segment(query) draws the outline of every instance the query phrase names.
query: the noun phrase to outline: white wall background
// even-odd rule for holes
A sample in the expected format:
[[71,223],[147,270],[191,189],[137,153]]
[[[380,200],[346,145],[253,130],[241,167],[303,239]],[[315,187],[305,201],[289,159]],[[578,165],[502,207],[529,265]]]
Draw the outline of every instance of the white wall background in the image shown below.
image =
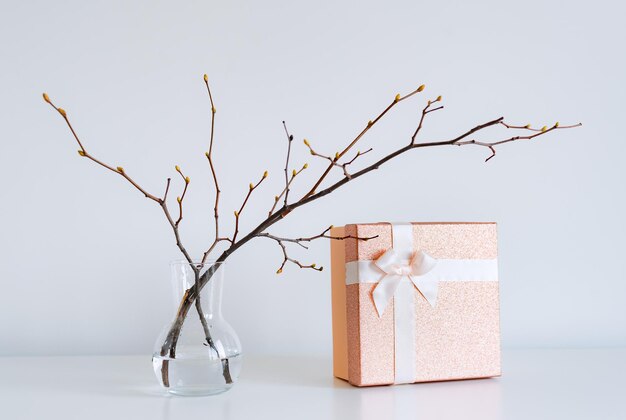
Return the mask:
[[[503,344],[508,347],[626,346],[626,297],[624,164],[624,105],[626,98],[623,5],[616,1],[413,1],[303,2],[267,0],[262,2],[30,1],[0,3],[0,154],[2,227],[0,237],[0,355],[150,353],[155,337],[171,315],[168,261],[180,257],[161,211],[121,179],[76,156],[76,147],[61,119],[40,99],[43,90],[67,110],[91,152],[114,165],[121,165],[150,191],[160,192],[177,163],[193,178],[181,234],[196,256],[210,242],[212,193],[204,152],[208,142],[208,105],[201,74],[210,73],[218,110],[216,155],[223,189],[222,210],[227,231],[249,183],[268,168],[271,181],[255,194],[241,221],[248,230],[269,207],[280,186],[285,142],[281,121],[285,118],[296,137],[294,162],[312,164],[308,174],[297,183],[300,194],[324,164],[311,160],[300,141],[306,136],[319,150],[333,153],[395,96],[426,82],[424,95],[404,104],[362,142],[375,150],[362,164],[408,140],[425,99],[443,95],[447,109],[429,118],[422,139],[443,139],[501,115],[512,122],[541,124],[585,122],[581,129],[560,131],[537,142],[507,145],[486,165],[484,149],[458,148],[416,151],[291,216],[273,230],[284,235],[315,234],[327,225],[363,221],[495,221],[499,222]],[[274,273],[281,259],[279,248],[258,239],[230,259],[224,309],[248,352],[329,354],[331,341],[329,275],[289,268],[279,278]],[[328,264],[328,243],[317,243],[302,259]]]

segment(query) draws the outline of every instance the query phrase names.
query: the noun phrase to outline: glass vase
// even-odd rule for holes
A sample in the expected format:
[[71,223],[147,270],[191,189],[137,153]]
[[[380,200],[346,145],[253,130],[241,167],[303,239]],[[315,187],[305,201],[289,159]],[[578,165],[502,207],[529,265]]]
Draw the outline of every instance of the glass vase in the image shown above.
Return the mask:
[[[171,264],[171,273],[175,304],[175,313],[173,321],[165,326],[156,342],[153,357],[153,367],[159,383],[171,393],[179,395],[210,395],[222,393],[231,388],[237,380],[241,369],[241,344],[234,330],[224,319],[221,312],[222,289],[224,278],[224,263],[209,262],[202,264],[192,264],[185,261],[176,261]],[[204,280],[207,280],[196,299],[188,299]],[[168,338],[175,344],[167,346]]]

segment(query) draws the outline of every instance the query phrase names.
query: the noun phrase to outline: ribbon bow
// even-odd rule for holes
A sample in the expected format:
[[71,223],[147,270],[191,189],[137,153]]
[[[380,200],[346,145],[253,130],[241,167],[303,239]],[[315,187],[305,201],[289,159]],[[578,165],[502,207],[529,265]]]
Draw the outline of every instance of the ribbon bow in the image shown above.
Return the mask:
[[385,274],[373,290],[373,299],[379,316],[382,316],[387,305],[396,292],[399,285],[403,278],[408,278],[433,308],[437,302],[438,283],[436,279],[424,275],[429,272],[436,266],[437,260],[433,258],[423,251],[417,251],[409,261],[403,259],[393,248],[389,248],[387,251],[374,261],[374,264],[385,273]]

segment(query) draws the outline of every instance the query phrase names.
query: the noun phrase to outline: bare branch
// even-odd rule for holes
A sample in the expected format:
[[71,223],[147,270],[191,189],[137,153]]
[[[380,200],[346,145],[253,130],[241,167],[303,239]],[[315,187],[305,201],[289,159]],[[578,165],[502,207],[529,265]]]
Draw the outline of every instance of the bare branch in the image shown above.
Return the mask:
[[129,176],[121,166],[114,167],[103,162],[93,156],[86,150],[67,116],[67,112],[63,109],[56,106],[53,103],[45,93],[44,98],[49,105],[53,108],[61,115],[79,146],[78,154],[82,157],[84,157],[113,172],[120,175],[124,178],[147,198],[158,203],[160,199],[154,195],[149,193]]
[[[204,254],[201,263],[204,263],[216,245],[224,239],[219,237],[219,211],[218,213],[220,190],[212,157],[214,140],[215,122],[216,110],[208,81],[208,77],[205,73],[203,77],[211,105],[211,123],[209,149],[205,154],[208,160],[215,188],[214,216],[215,224],[215,235],[213,243]],[[176,169],[184,179],[185,183],[184,190],[180,198],[177,199],[179,206],[179,219],[174,223],[167,208],[167,204],[164,199],[161,204],[168,220],[174,231],[177,244],[194,272],[195,278],[194,287],[199,291],[202,287],[200,283],[200,274],[199,269],[194,265],[192,260],[180,240],[178,226],[183,216],[182,204],[190,181],[188,177],[185,177],[177,165]],[[222,357],[213,342],[208,324],[205,318],[200,299],[199,294],[191,300],[191,296],[186,293],[186,296],[181,303],[177,320],[182,314],[181,325],[189,309],[184,307],[183,302],[195,302],[196,311],[200,320],[207,343],[216,353],[220,358]],[[221,359],[223,374],[226,383],[232,383],[228,359]],[[174,337],[168,335],[163,348],[169,342],[170,346],[169,351],[171,358],[175,355],[176,344],[178,340],[178,334]],[[162,373],[164,383],[169,385],[169,380],[168,376],[169,368],[169,362],[163,364]],[[209,269],[205,274],[213,271]]]
[[[402,154],[414,149],[444,146],[475,144],[475,142],[461,142],[461,140],[484,129],[501,123],[504,119],[501,117],[476,126],[470,129],[454,138],[448,140],[409,144],[394,151],[383,157],[374,163],[348,177],[343,178],[326,188],[312,195],[304,197],[298,201],[280,210],[283,216],[299,207],[329,194],[349,182],[365,174],[377,169],[390,160]],[[492,143],[492,147],[506,142],[515,141],[514,138]],[[580,123],[572,126],[563,126],[563,128],[579,127]],[[547,130],[539,134],[545,134],[553,129],[545,129]],[[267,228],[267,226],[263,226],[263,230]],[[553,127],[557,129],[562,127]],[[271,224],[275,223],[274,220]]]
[[[381,118],[397,104],[402,101],[411,97],[417,93],[423,91],[426,85],[420,85],[419,87],[410,93],[404,96],[398,94],[390,104],[373,120],[368,121],[365,128],[343,149],[343,151],[337,153],[334,160],[336,163],[372,128]],[[335,165],[331,162],[327,168],[313,186],[308,193],[304,195],[304,199],[309,197],[314,194],[323,181]]]
[[[176,170],[183,178],[185,185],[182,195],[177,200],[179,207],[179,217],[176,222],[173,219],[167,205],[167,196],[170,188],[171,178],[167,178],[166,188],[162,199],[148,193],[126,174],[125,170],[121,167],[113,168],[90,155],[86,150],[72,126],[68,118],[65,110],[56,107],[49,99],[48,95],[44,93],[44,99],[61,114],[70,129],[80,148],[79,153],[80,156],[86,157],[104,167],[121,175],[148,198],[158,203],[173,231],[177,246],[194,272],[196,277],[195,286],[199,289],[199,271],[193,263],[193,260],[183,244],[180,237],[178,226],[183,217],[182,208],[182,203],[186,193],[190,179],[184,176],[177,165]],[[194,299],[198,315],[203,327],[204,332],[208,343],[212,343],[211,337],[201,304],[200,299]],[[163,383],[169,386],[169,380],[168,376],[169,368],[169,363],[165,362],[162,369]],[[232,382],[230,378],[230,372],[228,368],[228,360],[223,369],[224,376],[227,383]],[[171,341],[170,353],[173,357],[178,336]],[[185,309],[185,317],[188,310],[189,309]],[[217,353],[217,348],[212,346],[215,350]],[[213,108],[213,115],[215,112],[215,108]]]
[[359,240],[366,241],[379,237],[377,235],[369,237],[360,237],[352,235],[336,236],[328,235],[328,232],[333,228],[332,224],[331,226],[327,228],[320,234],[308,237],[290,238],[285,237],[281,237],[265,232],[261,233],[256,236],[262,237],[266,237],[271,239],[278,240],[285,242],[290,242],[298,245],[306,249],[309,248],[302,243],[307,243],[313,241],[317,239],[324,238],[332,240],[338,240],[355,239]]
[[165,192],[163,198],[159,198],[149,193],[128,176],[125,170],[121,167],[114,168],[90,155],[86,150],[72,126],[65,110],[54,105],[50,100],[47,94],[44,94],[44,99],[48,103],[62,116],[72,133],[80,148],[79,155],[87,158],[111,171],[120,175],[130,182],[134,187],[144,194],[144,196],[157,203],[161,208],[165,215],[168,222],[172,228],[175,236],[177,246],[188,262],[192,262],[191,258],[181,241],[177,225],[172,218],[168,208],[166,200],[171,180],[168,178]]
[[322,238],[326,238],[332,240],[337,240],[354,239],[366,241],[378,237],[378,235],[370,237],[360,237],[351,235],[341,236],[342,237],[329,235],[328,232],[334,227],[331,225],[322,232],[320,234],[308,237],[292,238],[281,237],[265,232],[258,234],[257,237],[263,237],[274,240],[281,248],[283,255],[283,259],[282,263],[277,271],[277,275],[281,273],[286,263],[290,261],[301,268],[311,268],[319,271],[323,271],[323,267],[317,267],[316,264],[312,264],[306,265],[290,257],[289,257],[285,243],[293,243],[302,247],[308,250],[308,246],[304,244]]

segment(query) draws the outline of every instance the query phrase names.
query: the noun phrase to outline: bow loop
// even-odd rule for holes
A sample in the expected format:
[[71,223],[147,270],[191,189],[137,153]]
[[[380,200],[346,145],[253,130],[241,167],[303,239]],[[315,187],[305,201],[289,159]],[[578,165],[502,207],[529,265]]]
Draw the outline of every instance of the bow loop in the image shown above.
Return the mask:
[[432,270],[435,266],[438,261],[423,251],[419,250],[413,257],[411,263],[412,272],[411,274],[415,276],[420,276],[424,275]]
[[374,264],[380,268],[384,272],[387,274],[392,274],[392,273],[398,265],[400,258],[398,254],[394,248],[389,248],[381,255],[374,261]]

